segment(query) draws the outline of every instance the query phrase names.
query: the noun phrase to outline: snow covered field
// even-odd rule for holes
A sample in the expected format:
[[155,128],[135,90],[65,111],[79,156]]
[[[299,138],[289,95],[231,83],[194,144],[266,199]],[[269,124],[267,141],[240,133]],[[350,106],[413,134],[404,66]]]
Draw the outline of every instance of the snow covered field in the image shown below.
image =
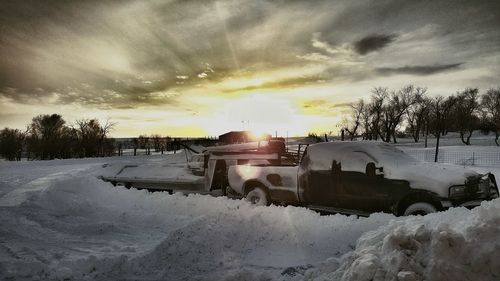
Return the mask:
[[[128,162],[153,164],[180,163],[187,161],[182,153],[176,155],[43,161],[39,162],[0,162],[0,280],[348,280],[500,280],[500,200],[485,203],[471,211],[462,207],[422,217],[397,218],[386,214],[375,214],[367,218],[340,215],[324,216],[303,208],[278,206],[256,207],[242,200],[198,195],[183,196],[178,194],[156,193],[116,187],[95,178],[103,171],[102,164]],[[495,168],[496,177],[500,179],[500,170]]]

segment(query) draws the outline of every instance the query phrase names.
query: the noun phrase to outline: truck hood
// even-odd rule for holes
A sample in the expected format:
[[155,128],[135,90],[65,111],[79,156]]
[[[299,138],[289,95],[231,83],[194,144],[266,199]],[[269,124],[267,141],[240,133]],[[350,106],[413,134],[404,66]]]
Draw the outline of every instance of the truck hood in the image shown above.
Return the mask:
[[423,189],[432,191],[443,197],[448,197],[449,187],[453,185],[463,185],[467,179],[472,176],[479,176],[479,174],[469,169],[460,166],[445,164],[416,162],[407,164],[384,168],[385,177],[391,179],[400,179],[409,181],[411,187],[417,189]]

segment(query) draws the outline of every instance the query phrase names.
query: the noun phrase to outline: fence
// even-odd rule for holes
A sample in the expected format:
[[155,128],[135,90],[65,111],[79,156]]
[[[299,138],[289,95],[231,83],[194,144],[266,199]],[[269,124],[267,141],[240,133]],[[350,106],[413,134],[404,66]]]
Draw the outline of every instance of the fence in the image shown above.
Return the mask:
[[[459,165],[466,166],[479,166],[500,167],[500,151],[442,151],[440,150],[438,154],[438,163],[446,163]],[[434,162],[435,158],[435,150],[405,150],[406,153],[415,158],[422,161],[430,162]]]

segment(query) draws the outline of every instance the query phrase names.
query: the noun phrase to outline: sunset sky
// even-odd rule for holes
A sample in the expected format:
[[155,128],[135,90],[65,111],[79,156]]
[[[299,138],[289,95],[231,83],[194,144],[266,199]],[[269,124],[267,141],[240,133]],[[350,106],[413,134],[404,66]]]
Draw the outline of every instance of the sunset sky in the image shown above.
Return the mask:
[[478,87],[482,90],[500,86],[500,1],[387,1],[259,1],[255,0],[213,1],[206,0],[194,1],[106,1],[100,0],[78,1],[19,1],[0,2],[0,127],[24,128],[35,115],[59,113],[70,123],[83,118],[110,119],[118,124],[111,135],[118,137],[157,133],[174,136],[214,136],[230,130],[250,129],[261,132],[296,135],[334,131],[349,103],[368,96],[372,87],[383,86],[396,89],[408,83],[428,87],[430,95],[449,95],[467,87]]

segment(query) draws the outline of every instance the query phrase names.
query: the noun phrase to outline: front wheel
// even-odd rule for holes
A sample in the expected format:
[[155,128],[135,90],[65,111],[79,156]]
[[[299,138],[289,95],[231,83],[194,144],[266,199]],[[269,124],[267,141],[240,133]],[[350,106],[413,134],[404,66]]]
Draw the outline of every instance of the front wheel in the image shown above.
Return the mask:
[[245,199],[253,204],[260,206],[266,206],[270,205],[270,201],[266,191],[261,187],[255,187],[252,189],[246,194]]
[[411,205],[407,207],[403,215],[405,216],[414,215],[428,215],[426,214],[437,212],[437,211],[436,207],[429,203],[423,202],[420,202],[412,204]]

